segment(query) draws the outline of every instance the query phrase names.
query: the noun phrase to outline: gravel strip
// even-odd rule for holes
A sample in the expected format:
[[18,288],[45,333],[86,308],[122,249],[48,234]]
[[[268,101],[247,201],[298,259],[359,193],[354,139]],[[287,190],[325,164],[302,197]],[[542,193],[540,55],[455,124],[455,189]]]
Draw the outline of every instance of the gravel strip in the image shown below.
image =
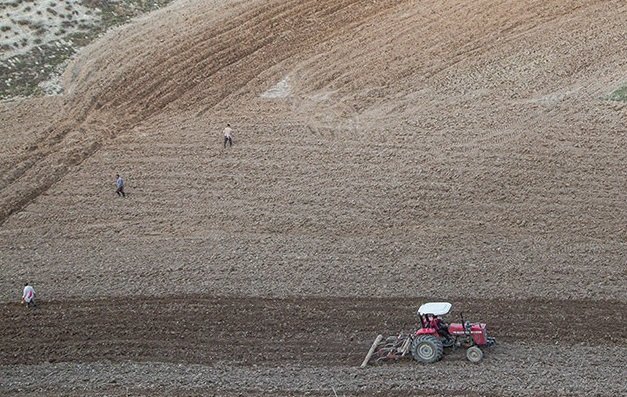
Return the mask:
[[349,392],[387,390],[416,390],[435,389],[443,392],[460,391],[467,393],[496,393],[504,395],[625,395],[627,388],[624,380],[627,366],[627,348],[618,347],[614,348],[573,346],[568,348],[531,344],[522,346],[507,344],[497,347],[501,351],[508,352],[508,355],[491,354],[480,366],[467,363],[459,351],[436,365],[422,366],[408,362],[369,368],[365,370],[346,366],[332,367],[230,367],[225,363],[216,362],[212,366],[148,362],[144,363],[130,362],[61,363],[26,366],[7,366],[0,368],[4,391],[18,393],[51,388],[68,392],[105,390],[111,388],[147,389],[179,391],[210,388],[216,391],[259,390],[266,392],[286,391],[303,393],[335,389],[339,392]]

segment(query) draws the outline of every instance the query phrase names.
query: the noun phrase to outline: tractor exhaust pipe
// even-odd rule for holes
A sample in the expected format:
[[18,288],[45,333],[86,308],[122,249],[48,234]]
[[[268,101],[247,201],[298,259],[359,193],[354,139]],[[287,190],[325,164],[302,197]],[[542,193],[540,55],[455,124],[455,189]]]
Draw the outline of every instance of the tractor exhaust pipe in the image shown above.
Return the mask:
[[461,321],[464,332],[465,335],[468,336],[470,335],[470,330],[465,321],[463,316],[463,312],[460,312]]

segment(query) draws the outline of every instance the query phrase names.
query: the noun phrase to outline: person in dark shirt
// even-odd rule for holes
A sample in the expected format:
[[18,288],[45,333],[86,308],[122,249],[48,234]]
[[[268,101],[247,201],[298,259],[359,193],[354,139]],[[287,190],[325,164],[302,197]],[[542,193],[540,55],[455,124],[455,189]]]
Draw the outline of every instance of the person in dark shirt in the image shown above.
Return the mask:
[[116,193],[118,196],[125,197],[124,187],[125,185],[123,178],[118,174],[116,176]]

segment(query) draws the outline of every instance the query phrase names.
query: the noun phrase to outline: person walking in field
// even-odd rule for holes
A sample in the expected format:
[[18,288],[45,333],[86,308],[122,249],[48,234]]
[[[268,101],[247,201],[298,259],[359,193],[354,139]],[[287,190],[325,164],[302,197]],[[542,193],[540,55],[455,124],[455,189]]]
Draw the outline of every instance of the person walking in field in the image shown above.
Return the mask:
[[122,177],[118,174],[116,176],[116,193],[118,196],[125,197],[125,194],[124,189],[125,183]]
[[227,123],[227,125],[224,130],[223,132],[224,134],[224,148],[226,148],[227,142],[229,143],[229,147],[232,147],[232,129],[230,125],[230,124]]
[[22,304],[26,304],[28,308],[32,307],[35,307],[35,292],[33,287],[27,282],[24,287],[22,298]]

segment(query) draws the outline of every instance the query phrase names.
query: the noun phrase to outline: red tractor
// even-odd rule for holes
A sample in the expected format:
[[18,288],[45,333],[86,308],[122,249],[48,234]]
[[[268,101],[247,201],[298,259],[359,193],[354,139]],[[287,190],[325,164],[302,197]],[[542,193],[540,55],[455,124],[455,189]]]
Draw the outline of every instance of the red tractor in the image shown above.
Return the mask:
[[461,323],[446,324],[441,317],[449,313],[452,306],[449,302],[430,302],[422,305],[417,312],[420,322],[418,330],[407,335],[401,334],[395,337],[389,337],[384,340],[380,334],[373,344],[366,358],[362,364],[362,368],[372,361],[377,362],[396,360],[408,356],[409,351],[416,361],[423,363],[433,363],[438,361],[443,357],[444,348],[466,348],[466,358],[473,363],[479,363],[483,357],[482,347],[488,347],[495,344],[495,339],[487,335],[486,324],[465,322],[461,314]]

